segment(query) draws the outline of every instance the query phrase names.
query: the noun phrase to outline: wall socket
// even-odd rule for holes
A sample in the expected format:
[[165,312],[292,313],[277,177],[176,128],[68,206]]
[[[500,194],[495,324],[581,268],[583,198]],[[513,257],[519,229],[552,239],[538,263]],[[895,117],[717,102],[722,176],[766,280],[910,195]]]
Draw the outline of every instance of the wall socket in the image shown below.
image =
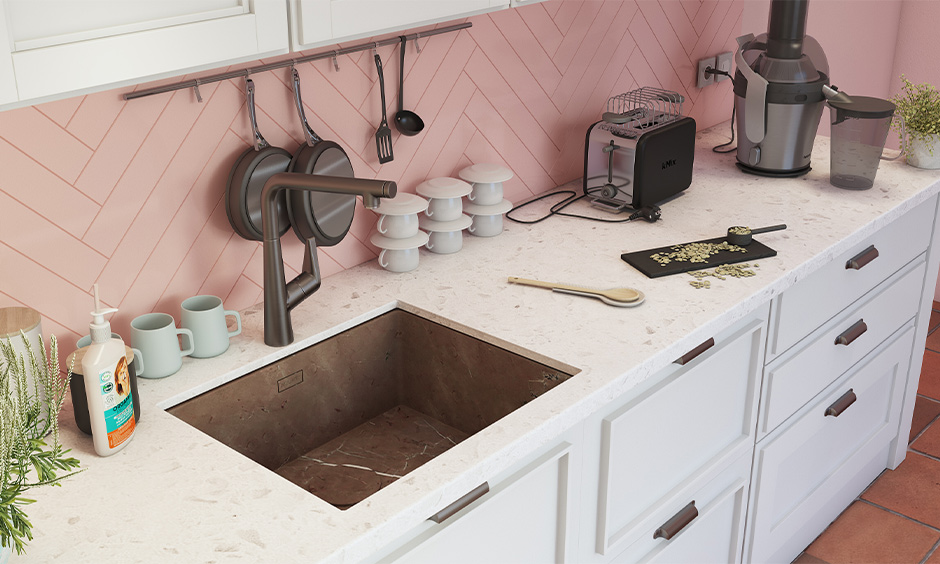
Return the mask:
[[708,58],[705,58],[698,61],[697,80],[697,88],[704,88],[714,83],[715,81],[716,75],[709,74],[707,77],[704,70],[709,67],[716,68],[717,61],[716,57],[712,57]]
[[725,52],[716,56],[704,58],[698,61],[697,74],[697,80],[696,84],[698,88],[704,88],[712,84],[724,81],[729,79],[729,77],[721,74],[709,74],[707,77],[704,70],[709,67],[731,73],[733,52]]

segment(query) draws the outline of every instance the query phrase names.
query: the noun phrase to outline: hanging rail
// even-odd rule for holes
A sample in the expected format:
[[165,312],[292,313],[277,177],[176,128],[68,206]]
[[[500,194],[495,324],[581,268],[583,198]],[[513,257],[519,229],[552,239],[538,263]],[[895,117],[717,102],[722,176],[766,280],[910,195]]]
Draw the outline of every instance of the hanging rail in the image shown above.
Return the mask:
[[[312,55],[289,59],[277,62],[209,76],[173,84],[130,92],[123,94],[123,100],[131,100],[147,96],[185,89],[193,88],[200,99],[198,88],[204,84],[248,76],[254,73],[289,67],[300,63],[324,59],[334,58],[338,56],[401,42],[400,36],[395,36],[380,41],[364,43]],[[410,34],[404,36],[407,41],[465,29],[471,27],[473,23],[466,23]]]

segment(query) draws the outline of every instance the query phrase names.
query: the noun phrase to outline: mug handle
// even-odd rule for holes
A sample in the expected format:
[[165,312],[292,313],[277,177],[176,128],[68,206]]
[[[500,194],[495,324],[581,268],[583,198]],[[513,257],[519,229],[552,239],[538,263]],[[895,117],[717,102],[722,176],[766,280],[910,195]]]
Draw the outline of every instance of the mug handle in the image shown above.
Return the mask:
[[240,315],[237,311],[231,310],[224,310],[224,314],[227,316],[234,316],[236,320],[237,324],[237,328],[233,331],[228,333],[229,337],[232,337],[240,334],[242,329]]
[[187,349],[181,351],[181,357],[191,355],[194,351],[194,344],[193,335],[192,331],[186,328],[178,328],[176,331],[178,335],[183,335],[187,337],[189,345]]
[[[474,190],[473,190],[465,197],[471,202],[475,201],[476,199],[474,196]],[[474,187],[475,189],[475,184]]]
[[434,248],[434,247],[431,241],[430,240],[425,244],[426,248],[430,250]]
[[[472,223],[471,224],[467,229],[470,233],[474,233],[475,231],[475,225],[476,224]],[[471,215],[471,220],[475,220],[475,216]]]
[[383,235],[387,233],[387,229],[383,229],[383,223],[386,216],[385,214],[380,214],[379,221],[378,219],[377,226],[377,231]]
[[138,363],[135,367],[136,373],[140,374],[140,373],[144,372],[144,362],[142,352],[138,349],[132,347],[132,351],[135,359]]
[[379,264],[384,268],[388,268],[388,264],[385,260],[385,256],[387,251],[387,249],[383,249],[380,253],[378,259]]

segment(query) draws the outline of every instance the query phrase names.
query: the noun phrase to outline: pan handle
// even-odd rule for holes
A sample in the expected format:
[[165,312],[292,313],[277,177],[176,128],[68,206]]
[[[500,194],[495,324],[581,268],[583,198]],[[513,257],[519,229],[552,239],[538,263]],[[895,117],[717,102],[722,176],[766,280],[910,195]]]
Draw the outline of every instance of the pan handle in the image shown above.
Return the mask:
[[262,137],[257,124],[255,107],[254,90],[254,84],[252,78],[246,78],[246,93],[249,116],[254,138],[254,148],[256,152],[267,148],[271,145]]
[[308,123],[303,106],[300,91],[300,83],[299,74],[295,67],[291,65],[292,83],[293,92],[295,102],[302,125],[307,145],[312,147],[315,143],[319,143],[322,139],[314,132]]

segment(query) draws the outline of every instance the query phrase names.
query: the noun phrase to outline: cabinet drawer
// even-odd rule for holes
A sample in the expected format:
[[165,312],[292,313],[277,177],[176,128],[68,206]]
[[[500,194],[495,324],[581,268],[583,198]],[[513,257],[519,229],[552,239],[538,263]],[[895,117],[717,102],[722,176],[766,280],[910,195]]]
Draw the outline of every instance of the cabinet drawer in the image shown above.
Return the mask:
[[913,322],[911,321],[820,395],[819,399],[802,410],[792,424],[782,426],[758,444],[752,479],[752,495],[748,518],[751,537],[744,560],[756,562],[790,562],[886,467],[888,450],[897,433],[901,400],[907,375],[914,334]]
[[601,418],[596,545],[597,554],[608,554],[636,541],[647,519],[661,507],[663,502],[688,486],[693,477],[707,471],[739,447],[752,444],[755,424],[757,387],[766,325],[762,318],[741,323],[727,335],[715,337],[717,344],[640,395]]
[[580,463],[578,442],[583,427],[579,425],[564,435],[559,443],[523,466],[493,480],[444,508],[415,529],[412,533],[385,550],[385,555],[371,560],[386,563],[446,563],[450,564],[492,562],[535,563],[572,561],[577,535],[578,488]]
[[716,476],[708,476],[705,485],[665,506],[651,521],[653,525],[645,529],[643,536],[626,550],[613,559],[613,563],[654,562],[740,562],[743,542],[744,522],[752,454],[748,451]]
[[795,347],[773,361],[765,370],[759,421],[759,437],[775,428],[889,336],[916,313],[920,300],[926,266],[924,259],[910,264],[863,299],[858,305],[834,318]]
[[[934,209],[933,205],[920,205],[862,242],[840,255],[774,300],[768,349],[769,356],[780,354],[884,280],[925,250],[930,240]],[[858,269],[850,268],[848,263],[853,260],[859,265]],[[877,257],[867,262],[876,252]]]

